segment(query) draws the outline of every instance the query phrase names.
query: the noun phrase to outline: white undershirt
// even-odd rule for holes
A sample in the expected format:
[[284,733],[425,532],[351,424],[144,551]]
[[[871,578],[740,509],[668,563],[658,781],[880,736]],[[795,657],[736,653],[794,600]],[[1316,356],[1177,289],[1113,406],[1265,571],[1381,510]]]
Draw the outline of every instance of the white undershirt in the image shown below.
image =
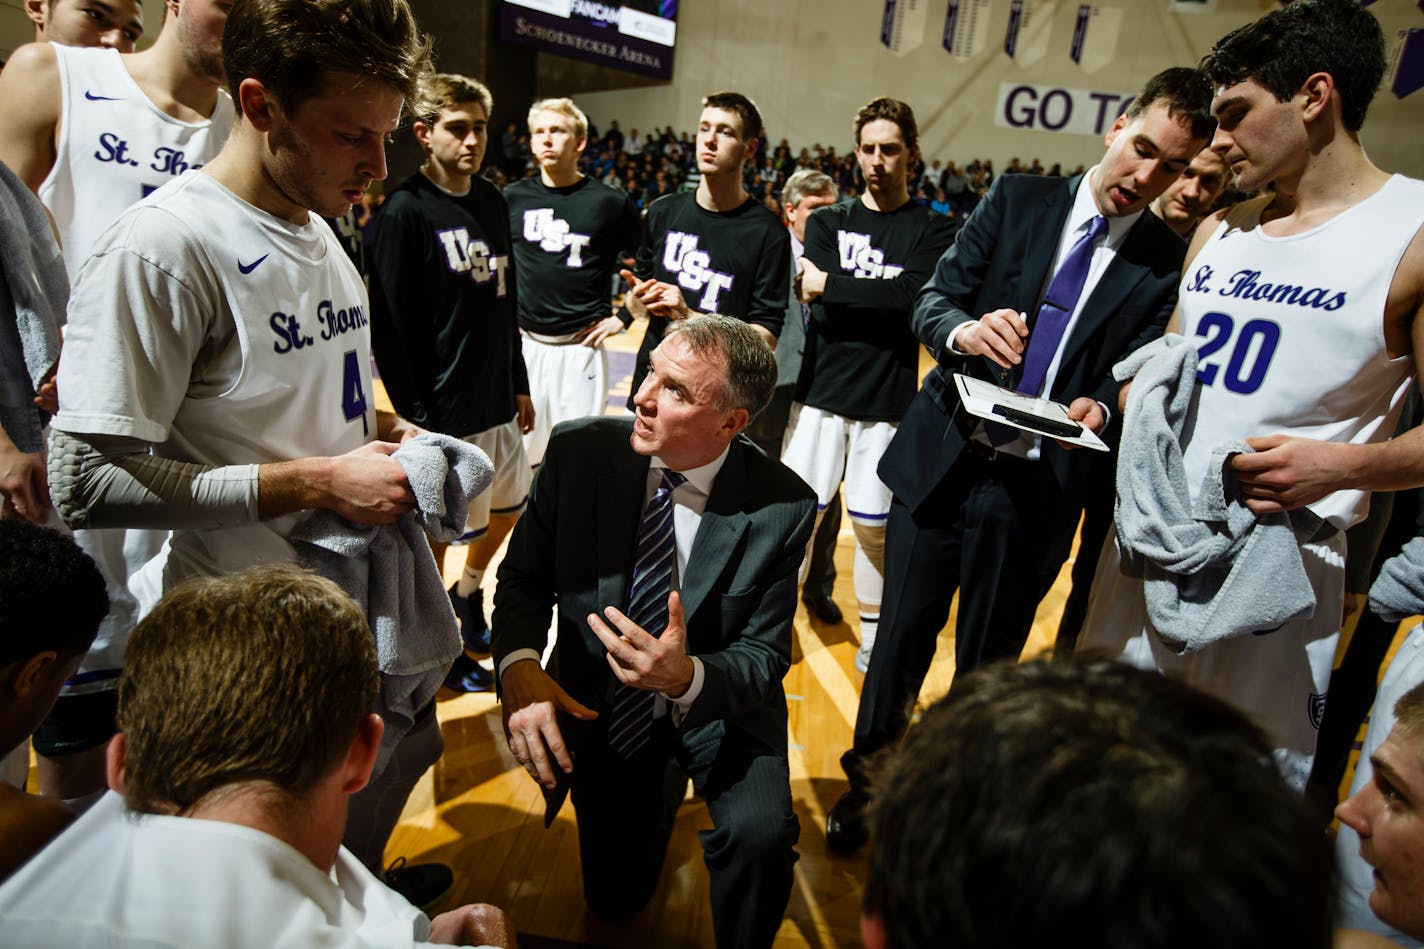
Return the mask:
[[[673,590],[680,590],[680,578],[684,574],[711,491],[730,449],[729,444],[720,455],[706,465],[680,472],[686,480],[673,491],[674,537],[676,552],[676,564],[671,581]],[[678,722],[689,710],[703,688],[705,672],[701,659],[692,655],[693,677],[691,685],[682,695],[675,698],[659,692],[654,708],[654,718],[669,714],[671,703],[674,722]],[[659,458],[654,455],[650,460],[641,510],[645,509],[662,482],[664,470],[669,467]],[[529,659],[540,661],[539,651],[527,648],[511,651],[500,664],[498,672],[500,677],[513,662]]]

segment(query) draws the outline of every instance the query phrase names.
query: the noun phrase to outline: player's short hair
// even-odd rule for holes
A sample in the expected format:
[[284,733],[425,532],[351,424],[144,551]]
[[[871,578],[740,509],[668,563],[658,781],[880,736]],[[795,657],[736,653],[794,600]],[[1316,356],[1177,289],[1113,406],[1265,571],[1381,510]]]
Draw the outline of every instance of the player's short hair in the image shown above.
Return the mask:
[[830,195],[834,198],[838,193],[838,189],[833,179],[816,169],[803,168],[797,170],[787,179],[782,191],[782,200],[785,205],[794,208],[808,195]]
[[588,121],[586,115],[569,97],[540,99],[531,105],[527,118],[527,124],[531,127],[538,112],[547,110],[561,113],[569,119],[571,130],[577,138],[587,138],[588,130]]
[[690,350],[699,355],[713,354],[723,367],[725,383],[716,407],[719,412],[744,407],[753,419],[769,404],[776,385],[777,370],[774,353],[761,336],[750,324],[732,317],[715,314],[700,314],[671,324],[665,335],[665,339],[675,334],[684,340]]
[[859,147],[861,131],[866,124],[881,119],[892,121],[900,128],[907,148],[913,152],[917,147],[918,139],[917,123],[912,108],[905,102],[887,97],[879,97],[870,101],[857,112],[854,122],[855,144]]
[[1366,114],[1382,80],[1386,66],[1383,35],[1378,20],[1356,0],[1297,0],[1225,35],[1202,60],[1200,67],[1214,85],[1228,86],[1252,79],[1282,102],[1292,99],[1312,73],[1323,72],[1330,74],[1340,96],[1343,125],[1352,133],[1362,128]]
[[50,649],[66,659],[88,651],[110,606],[105,581],[93,561],[76,544],[72,537],[18,518],[0,518],[0,666],[27,659]]
[[482,82],[469,77],[452,73],[439,73],[434,76],[430,85],[430,92],[425,110],[421,114],[421,120],[433,125],[438,119],[441,112],[470,103],[478,103],[484,108],[487,120],[492,114],[493,102],[491,91]]
[[[1424,683],[1420,683],[1407,691],[1397,701],[1393,711],[1396,726],[1413,741],[1424,739]],[[1424,746],[1421,746],[1421,758],[1424,758]]]
[[238,782],[264,782],[278,795],[294,799],[309,790],[347,754],[364,716],[370,712],[379,687],[374,640],[361,609],[334,583],[290,565],[271,565],[226,576],[189,581],[167,594],[131,635],[118,688],[118,726],[125,737],[124,786],[129,808],[148,813],[181,813],[215,791]]
[[742,124],[742,142],[749,142],[759,138],[763,130],[762,118],[756,104],[745,95],[735,92],[718,92],[706,96],[702,101],[702,108],[718,108],[738,114]]
[[233,101],[240,102],[239,88],[243,78],[257,78],[290,113],[306,99],[321,94],[332,73],[344,72],[383,84],[401,93],[408,113],[419,116],[432,73],[430,38],[419,31],[408,0],[238,0],[228,16],[222,39],[223,60]]
[[865,909],[882,920],[891,947],[940,945],[981,949],[1052,945],[1064,940],[1084,946],[1231,949],[1275,945],[1326,949],[1331,943],[1331,845],[1273,765],[1270,748],[1261,734],[1239,711],[1178,681],[1109,661],[992,663],[958,679],[947,697],[930,708],[873,781]]
[[1171,67],[1152,76],[1133,100],[1125,114],[1129,120],[1138,118],[1157,102],[1164,103],[1170,117],[1190,129],[1193,138],[1207,140],[1214,134],[1217,122],[1211,111],[1213,93],[1210,82],[1201,71],[1188,67]]

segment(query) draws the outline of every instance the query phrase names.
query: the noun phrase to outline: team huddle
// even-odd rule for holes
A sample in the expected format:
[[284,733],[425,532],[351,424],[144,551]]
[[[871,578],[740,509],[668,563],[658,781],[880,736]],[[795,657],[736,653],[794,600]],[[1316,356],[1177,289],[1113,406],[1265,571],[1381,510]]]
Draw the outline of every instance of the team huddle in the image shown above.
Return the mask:
[[[920,794],[891,779],[931,725],[967,757],[945,715],[912,726],[912,709],[955,601],[955,709],[1008,689],[1038,608],[1081,535],[1074,589],[1058,644],[1176,680],[1168,691],[1102,663],[1079,673],[1023,672],[1024,687],[1079,715],[1074,688],[1182,703],[1182,720],[1234,732],[1211,753],[1274,761],[1247,781],[1288,802],[1309,778],[1345,602],[1345,531],[1366,517],[1371,492],[1424,485],[1424,433],[1394,433],[1420,369],[1424,300],[1424,183],[1376,169],[1357,138],[1386,63],[1379,23],[1351,0],[1301,0],[1223,37],[1198,64],[1153,75],[1106,133],[1102,159],[1077,177],[1001,175],[963,223],[913,199],[908,182],[921,134],[910,104],[877,96],[851,118],[863,192],[843,201],[829,176],[804,168],[785,181],[776,215],[744,188],[744,167],[767,141],[757,104],[736,91],[706,95],[693,140],[696,186],[638,207],[628,194],[579,171],[590,121],[569,97],[539,99],[526,114],[535,175],[498,190],[482,174],[494,96],[479,80],[436,70],[407,0],[169,0],[155,44],[131,53],[144,19],[138,0],[103,2],[103,16],[70,17],[86,0],[31,0],[40,34],[0,71],[0,197],[5,203],[5,348],[0,359],[1,580],[0,660],[26,704],[13,723],[0,708],[0,753],[33,740],[42,800],[0,789],[0,826],[49,828],[1,847],[0,925],[24,944],[307,945],[344,934],[379,944],[513,944],[512,926],[494,906],[474,905],[427,919],[453,879],[442,865],[386,866],[386,846],[415,784],[443,753],[435,690],[498,691],[509,752],[543,789],[549,820],[572,799],[587,905],[600,918],[625,921],[651,901],[688,781],[706,802],[713,828],[701,833],[718,946],[771,946],[788,908],[801,829],[791,794],[785,691],[798,593],[819,618],[833,608],[816,548],[843,508],[852,528],[861,690],[845,791],[826,812],[826,845],[842,855],[872,845],[863,930],[868,945],[907,945],[958,929],[948,917],[911,918],[891,845],[897,809],[951,807],[960,785]],[[386,172],[385,142],[407,120],[426,158],[373,215],[360,273],[332,228]],[[83,589],[50,647],[24,611],[47,583]],[[977,407],[968,385],[1065,407],[1062,427]],[[610,410],[609,338],[642,328],[627,406]],[[275,908],[265,922],[240,919],[237,895]],[[465,547],[458,581],[443,590],[447,547]],[[1409,929],[1412,918],[1370,898],[1381,921]],[[944,766],[934,779],[973,782],[972,769]],[[1227,184],[1251,198],[1213,211]],[[374,367],[395,411],[378,410]]]

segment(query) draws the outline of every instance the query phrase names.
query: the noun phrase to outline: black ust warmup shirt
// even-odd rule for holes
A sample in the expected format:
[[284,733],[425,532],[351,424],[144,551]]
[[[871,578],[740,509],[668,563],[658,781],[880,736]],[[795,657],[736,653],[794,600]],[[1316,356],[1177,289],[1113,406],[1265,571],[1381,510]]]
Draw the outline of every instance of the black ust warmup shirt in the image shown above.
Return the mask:
[[811,304],[805,352],[795,400],[856,421],[899,421],[916,393],[919,344],[908,323],[917,295],[952,242],[957,229],[953,221],[912,200],[891,212],[873,211],[857,200],[815,210],[806,223],[804,256],[828,274],[824,293]]
[[[777,216],[752,198],[729,212],[710,212],[697,205],[694,191],[663,196],[651,204],[646,215],[634,273],[641,279],[652,277],[678,285],[691,310],[732,316],[766,328],[779,337],[789,291],[789,233]],[[661,340],[669,320],[652,316],[636,361],[629,406],[647,372],[650,353]],[[626,306],[620,315],[627,326],[633,319]]]
[[470,192],[463,196],[451,196],[418,171],[391,192],[375,218],[370,260],[372,353],[397,413],[422,427],[461,438],[510,421],[516,413],[515,395],[529,392],[515,321],[516,298],[507,206],[497,188],[479,176],[472,177]]
[[518,317],[520,327],[546,336],[572,334],[611,314],[611,280],[622,255],[637,249],[640,233],[640,211],[625,191],[585,177],[569,187],[551,188],[536,177],[512,183],[505,190],[516,268],[519,274]]

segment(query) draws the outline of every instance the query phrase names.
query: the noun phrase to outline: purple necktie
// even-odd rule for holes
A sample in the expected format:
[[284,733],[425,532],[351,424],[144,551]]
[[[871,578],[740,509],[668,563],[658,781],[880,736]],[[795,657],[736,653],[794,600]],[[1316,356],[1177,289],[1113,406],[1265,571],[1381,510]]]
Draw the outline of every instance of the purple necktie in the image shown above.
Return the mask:
[[[662,479],[644,511],[640,524],[628,603],[624,614],[652,637],[660,637],[668,623],[667,601],[672,587],[672,574],[676,553],[672,492],[686,480],[681,473],[663,468]],[[647,743],[652,722],[655,693],[618,683],[610,710],[607,734],[610,748],[624,759],[629,758]]]
[[[1031,330],[1016,392],[1033,396],[1042,396],[1047,371],[1060,347],[1065,330],[1083,292],[1097,240],[1108,229],[1105,217],[1095,216],[1088,224],[1085,232],[1072,246],[1051,280]],[[990,439],[995,445],[1005,444],[1018,436],[1018,430],[992,422],[985,425]]]

